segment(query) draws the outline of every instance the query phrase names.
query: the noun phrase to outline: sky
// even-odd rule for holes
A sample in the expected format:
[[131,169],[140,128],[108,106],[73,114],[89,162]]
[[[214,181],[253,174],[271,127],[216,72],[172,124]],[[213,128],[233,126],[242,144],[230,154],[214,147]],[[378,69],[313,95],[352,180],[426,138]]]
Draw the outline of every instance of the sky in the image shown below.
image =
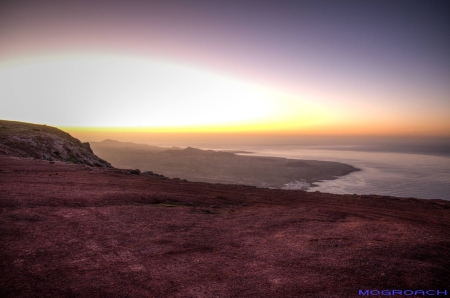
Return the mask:
[[405,136],[450,137],[450,4],[446,1],[401,0],[393,1],[373,0],[337,1],[170,1],[83,1],[1,1],[0,10],[0,119],[39,123],[60,127],[82,138],[126,136],[165,134],[190,135],[200,134],[249,135]]

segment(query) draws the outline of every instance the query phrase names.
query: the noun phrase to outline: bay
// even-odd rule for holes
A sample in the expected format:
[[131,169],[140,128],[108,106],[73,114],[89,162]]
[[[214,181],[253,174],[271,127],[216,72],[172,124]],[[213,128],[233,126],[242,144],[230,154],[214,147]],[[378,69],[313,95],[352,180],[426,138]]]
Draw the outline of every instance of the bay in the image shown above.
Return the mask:
[[334,180],[328,180],[316,183],[317,186],[312,187],[307,191],[316,191],[340,194],[370,194],[431,199],[439,199],[450,200],[450,157],[433,155],[392,152],[360,151],[322,147],[306,146],[272,146],[268,147],[246,148],[254,153],[250,155],[284,157],[288,158],[333,161],[349,164],[361,170],[338,178]]

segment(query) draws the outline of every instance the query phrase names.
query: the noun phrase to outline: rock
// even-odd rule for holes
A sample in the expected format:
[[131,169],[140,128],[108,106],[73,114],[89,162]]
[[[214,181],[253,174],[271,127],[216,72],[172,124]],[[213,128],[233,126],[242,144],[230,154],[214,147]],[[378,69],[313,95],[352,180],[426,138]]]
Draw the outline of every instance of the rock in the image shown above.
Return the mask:
[[92,166],[112,168],[111,164],[96,156],[88,143],[83,143],[69,134],[54,127],[13,121],[0,120],[0,154],[12,156],[29,157],[51,161],[56,160]]
[[89,143],[88,142],[84,142],[83,144],[82,142],[82,147],[84,148],[89,152],[93,153],[92,149],[91,148]]

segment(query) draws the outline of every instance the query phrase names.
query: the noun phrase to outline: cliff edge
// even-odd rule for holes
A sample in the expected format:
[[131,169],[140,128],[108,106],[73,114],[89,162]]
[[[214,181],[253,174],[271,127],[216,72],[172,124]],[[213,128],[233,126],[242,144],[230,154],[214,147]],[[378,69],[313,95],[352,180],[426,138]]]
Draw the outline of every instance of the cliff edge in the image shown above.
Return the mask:
[[90,147],[89,143],[83,143],[69,134],[57,128],[44,125],[40,125],[13,121],[0,120],[0,155],[6,155],[24,157],[33,157],[39,159],[53,161],[61,161],[92,166],[112,168],[111,164],[95,155]]

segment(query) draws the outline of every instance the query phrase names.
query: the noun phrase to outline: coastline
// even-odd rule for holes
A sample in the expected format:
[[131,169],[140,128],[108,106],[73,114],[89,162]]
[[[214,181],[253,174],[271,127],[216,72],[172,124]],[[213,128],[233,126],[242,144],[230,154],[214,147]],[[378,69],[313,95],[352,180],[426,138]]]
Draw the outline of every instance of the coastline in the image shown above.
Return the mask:
[[280,157],[263,157],[250,154],[242,154],[242,151],[234,150],[241,154],[235,154],[229,150],[225,151],[204,150],[190,147],[182,150],[169,150],[159,152],[139,149],[103,147],[93,143],[91,145],[95,153],[100,157],[108,161],[117,168],[139,168],[142,172],[151,171],[172,178],[188,179],[188,181],[247,185],[271,188],[283,188],[286,184],[296,181],[303,181],[311,185],[316,182],[334,179],[360,169],[344,163],[307,159],[291,159]]
[[429,199],[439,199],[450,200],[450,171],[450,158],[428,154],[420,154],[392,152],[358,151],[330,150],[302,147],[275,147],[271,149],[254,149],[255,154],[260,156],[314,159],[330,161],[337,161],[351,165],[362,170],[350,173],[341,177],[316,183],[317,186],[313,187],[309,190],[342,194],[372,194],[385,196],[410,197]]

